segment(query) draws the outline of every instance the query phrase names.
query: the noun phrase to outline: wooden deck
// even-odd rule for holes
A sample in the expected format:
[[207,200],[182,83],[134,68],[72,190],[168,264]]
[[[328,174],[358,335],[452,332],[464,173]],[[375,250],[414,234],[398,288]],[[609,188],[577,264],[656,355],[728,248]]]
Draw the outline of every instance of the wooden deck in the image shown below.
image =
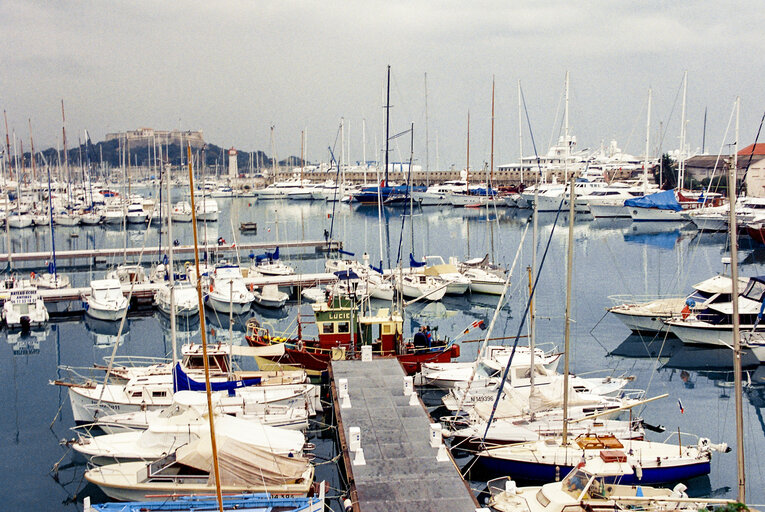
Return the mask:
[[[419,399],[416,405],[410,405],[410,400],[403,392],[404,371],[396,358],[377,358],[370,361],[333,361],[330,369],[332,391],[342,453],[347,471],[354,512],[396,512],[400,511],[437,512],[475,512],[479,505],[447,450],[447,460],[437,461],[438,448],[430,447],[430,418]],[[358,427],[366,465],[352,465],[356,453],[349,451],[350,427]],[[340,379],[347,379],[351,408],[342,408],[338,399]]]

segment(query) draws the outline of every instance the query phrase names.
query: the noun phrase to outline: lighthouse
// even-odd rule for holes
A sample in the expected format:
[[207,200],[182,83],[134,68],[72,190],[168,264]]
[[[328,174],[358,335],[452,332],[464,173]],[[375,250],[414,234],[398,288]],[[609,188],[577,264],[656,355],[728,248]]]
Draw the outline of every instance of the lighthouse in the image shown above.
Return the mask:
[[236,178],[238,175],[237,152],[233,147],[228,150],[229,160],[229,174],[228,172],[230,178]]

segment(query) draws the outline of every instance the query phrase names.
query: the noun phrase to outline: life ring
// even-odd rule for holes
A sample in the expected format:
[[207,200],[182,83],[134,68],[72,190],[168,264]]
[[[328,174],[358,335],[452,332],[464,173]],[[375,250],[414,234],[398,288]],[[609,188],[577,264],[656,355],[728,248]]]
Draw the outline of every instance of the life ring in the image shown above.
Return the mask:
[[299,340],[296,345],[298,351],[303,351],[304,349],[304,345],[302,340]]
[[184,264],[184,269],[186,269],[186,270],[191,266],[191,262],[190,261],[186,261]]

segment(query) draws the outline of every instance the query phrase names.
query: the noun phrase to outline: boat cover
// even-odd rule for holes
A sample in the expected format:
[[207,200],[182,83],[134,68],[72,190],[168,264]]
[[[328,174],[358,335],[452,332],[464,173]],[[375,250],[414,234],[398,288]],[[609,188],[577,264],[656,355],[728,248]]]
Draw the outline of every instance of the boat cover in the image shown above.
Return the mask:
[[[260,447],[223,435],[216,435],[221,482],[223,486],[242,485],[278,485],[298,481],[303,475],[311,463],[304,457],[293,457],[274,454]],[[214,479],[212,469],[212,459],[211,440],[208,434],[189,444],[179,448],[176,453],[176,461],[187,466],[210,473],[210,483],[214,485]]]
[[681,211],[682,207],[676,198],[674,190],[667,190],[654,194],[647,195],[639,198],[634,198],[625,200],[624,205],[628,207],[651,208],[666,210]]
[[414,257],[412,253],[411,252],[409,256],[410,262],[410,267],[417,268],[422,267],[426,265],[426,261],[417,261]]
[[[183,370],[180,363],[177,363],[175,369],[175,383],[176,391],[188,390],[193,391],[205,391],[206,387],[205,383],[196,381],[190,378]],[[261,377],[256,378],[221,382],[210,382],[211,391],[227,391],[232,392],[236,389],[261,384]]]

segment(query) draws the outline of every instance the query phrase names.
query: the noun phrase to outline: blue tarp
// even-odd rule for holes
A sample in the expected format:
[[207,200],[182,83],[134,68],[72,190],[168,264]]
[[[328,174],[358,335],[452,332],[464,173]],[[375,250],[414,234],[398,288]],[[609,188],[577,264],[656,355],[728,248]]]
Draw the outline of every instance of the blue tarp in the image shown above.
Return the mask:
[[[183,370],[179,362],[175,368],[175,382],[176,391],[186,390],[197,391],[206,391],[206,386],[204,382],[198,382],[190,378]],[[225,390],[232,394],[235,389],[261,384],[261,377],[256,378],[221,382],[210,382],[211,391],[220,391]]]
[[279,260],[279,249],[278,245],[273,253],[269,252],[265,252],[264,254],[255,256],[256,262],[259,263],[266,260],[270,261]]
[[643,197],[625,200],[624,205],[628,207],[651,208],[666,210],[681,211],[682,207],[676,199],[674,190],[668,190],[653,194],[647,195]]

